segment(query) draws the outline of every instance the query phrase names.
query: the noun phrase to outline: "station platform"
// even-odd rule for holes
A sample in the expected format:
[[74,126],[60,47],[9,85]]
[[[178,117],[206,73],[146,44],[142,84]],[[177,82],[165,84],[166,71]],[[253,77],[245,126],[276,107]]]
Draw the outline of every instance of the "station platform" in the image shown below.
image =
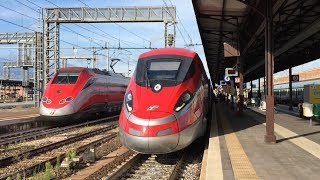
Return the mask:
[[10,109],[19,107],[22,108],[27,108],[34,107],[34,101],[30,101],[28,102],[18,102],[4,103],[0,103],[0,109]]
[[278,142],[272,144],[264,143],[264,137],[266,132],[264,112],[254,107],[244,109],[243,115],[239,116],[235,111],[230,109],[230,105],[219,103],[213,106],[212,112],[209,144],[204,156],[203,166],[205,170],[201,175],[200,179],[320,179],[320,123],[315,120],[310,127],[308,119],[302,119],[298,117],[278,111],[275,115],[275,134]]
[[26,121],[35,120],[33,119],[39,116],[39,109],[37,108],[24,108],[16,107],[18,108],[8,109],[0,109],[0,126],[12,124],[18,123]]

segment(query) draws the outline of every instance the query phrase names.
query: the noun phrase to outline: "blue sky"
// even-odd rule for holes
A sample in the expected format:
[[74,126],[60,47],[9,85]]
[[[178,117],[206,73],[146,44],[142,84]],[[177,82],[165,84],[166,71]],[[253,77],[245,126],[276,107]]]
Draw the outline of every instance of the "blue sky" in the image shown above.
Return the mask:
[[[0,18],[37,31],[41,30],[39,20],[40,15],[38,11],[40,8],[60,6],[58,7],[84,7],[87,5],[91,7],[103,7],[134,6],[164,6],[165,2],[169,7],[171,4],[176,6],[179,19],[177,24],[178,28],[176,35],[176,47],[183,47],[197,52],[204,62],[205,58],[202,46],[186,47],[186,44],[195,43],[201,44],[201,41],[191,1],[181,0],[89,0],[0,0]],[[152,46],[157,48],[164,47],[164,23],[100,23],[98,24],[61,24],[60,33],[60,39],[69,43],[60,42],[60,56],[70,56],[74,54],[73,48],[78,48],[77,55],[92,56],[92,52],[86,50],[80,49],[77,46],[85,47],[104,46],[107,41],[110,47],[118,47],[120,42],[120,47],[148,47],[150,42]],[[134,70],[138,56],[142,53],[149,50],[109,50],[110,58],[119,58],[124,62],[119,62],[114,68],[119,72],[127,72],[128,68],[127,61],[129,60],[131,70]],[[17,53],[16,45],[0,45],[0,60],[5,61],[16,61]],[[26,32],[31,30],[22,28],[0,20],[1,32]],[[104,55],[98,55],[98,68],[105,69],[107,65],[106,60],[107,51],[102,50],[97,53]],[[88,66],[86,61],[69,60],[70,66]],[[109,34],[118,39],[117,40],[105,34]],[[67,29],[71,29],[76,32],[71,32]],[[12,73],[18,74],[17,71]],[[67,44],[70,43],[75,45]]]
[[[14,23],[29,28],[26,29],[0,20],[1,32],[29,32],[31,29],[37,31],[41,30],[41,25],[38,20],[40,16],[38,12],[40,8],[53,7],[56,5],[60,7],[84,7],[87,5],[91,7],[107,7],[130,6],[163,6],[172,4],[176,6],[179,19],[177,25],[178,29],[176,35],[176,47],[185,47],[186,44],[194,43],[201,44],[201,41],[195,17],[191,0],[0,0],[0,19]],[[74,55],[73,48],[78,46],[85,47],[104,46],[107,41],[111,47],[118,47],[120,42],[120,47],[142,47],[149,46],[149,41],[152,41],[152,47],[160,48],[164,46],[164,23],[107,23],[103,24],[99,24],[92,24],[94,27],[88,24],[61,24],[60,33],[60,39],[76,45],[75,46],[62,42],[60,44],[60,56],[69,56]],[[127,61],[129,60],[131,70],[133,73],[138,55],[149,50],[110,50],[110,58],[119,58],[124,62],[119,62],[115,67],[116,71],[126,73],[128,69]],[[0,61],[16,61],[17,57],[17,52],[16,45],[0,45]],[[298,73],[298,71],[319,67],[319,60],[293,68],[293,73]],[[98,55],[98,68],[105,69],[107,65],[105,56],[107,52],[103,50],[97,53],[104,55]],[[204,62],[206,61],[202,46],[194,46],[186,48],[196,51]],[[69,60],[69,66],[88,66],[86,61]],[[77,55],[91,56],[92,52],[77,48]],[[284,76],[288,74],[288,70],[274,74],[277,76]],[[10,74],[18,77],[19,70],[15,70]],[[118,41],[105,34],[107,33],[114,37],[119,39]],[[2,67],[0,67],[0,77],[2,77]],[[133,42],[127,44],[125,41]],[[70,29],[76,32],[70,32]],[[90,37],[90,39],[82,37]],[[95,28],[101,29],[101,31]]]

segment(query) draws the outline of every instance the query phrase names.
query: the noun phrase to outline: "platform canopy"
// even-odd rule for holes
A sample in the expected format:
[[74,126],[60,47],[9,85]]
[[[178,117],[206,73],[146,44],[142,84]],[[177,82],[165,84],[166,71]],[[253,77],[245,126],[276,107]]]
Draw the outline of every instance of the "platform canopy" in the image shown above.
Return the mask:
[[[193,0],[193,4],[210,74],[213,82],[219,82],[223,77],[226,68],[235,66],[237,57],[234,55],[240,55],[241,59],[244,63],[244,81],[247,82],[264,76],[264,60],[265,54],[264,43],[265,14],[266,0]],[[273,26],[274,48],[275,72],[281,71],[291,67],[295,66],[320,58],[320,0],[272,0],[273,14]]]

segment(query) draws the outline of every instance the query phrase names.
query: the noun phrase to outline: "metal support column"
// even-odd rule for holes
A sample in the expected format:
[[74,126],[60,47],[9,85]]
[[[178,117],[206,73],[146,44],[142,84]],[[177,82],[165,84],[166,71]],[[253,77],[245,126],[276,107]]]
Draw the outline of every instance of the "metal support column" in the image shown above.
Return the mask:
[[168,45],[168,32],[167,34],[168,28],[168,23],[167,22],[163,23],[165,24],[164,36],[165,40],[165,47],[169,46]]
[[243,62],[241,58],[240,57],[239,55],[237,58],[237,59],[239,66],[240,64],[239,71],[240,82],[239,85],[239,114],[241,115],[243,112],[243,104],[244,100],[243,85],[243,80],[244,82],[243,75]]
[[234,109],[234,90],[235,92],[234,88],[235,90],[234,83],[234,78],[231,78],[230,83],[231,81],[231,100],[230,101],[231,109]]
[[43,80],[44,86],[46,85],[48,81],[48,77],[50,68],[49,69],[50,55],[49,56],[50,48],[50,41],[52,41],[52,37],[50,40],[49,33],[49,23],[44,23],[43,42],[44,40],[43,44],[44,54],[44,59],[42,65],[44,67],[40,67],[43,69]]
[[292,77],[291,79],[292,73],[292,67],[290,67],[289,70],[289,110],[293,110],[292,103],[293,105],[292,96]]
[[59,23],[55,22],[56,23],[45,23],[44,26],[44,41],[45,59],[44,65],[45,75],[44,84],[46,84],[51,76],[60,68],[59,55],[59,29]]
[[34,67],[35,67],[34,72],[34,97],[35,107],[39,107],[40,105],[40,99],[42,96],[43,90],[45,85],[44,83],[44,79],[46,79],[44,68],[43,57],[43,34],[38,32],[36,33],[35,48],[35,55],[36,59]]
[[54,72],[52,74],[56,72],[59,68],[60,70],[60,63],[59,59],[60,59],[59,57],[60,53],[59,49],[60,45],[60,36],[59,32],[60,28],[59,27],[59,23],[54,23],[54,25],[55,25],[53,34],[54,42],[53,46],[54,50]]
[[250,82],[250,93],[249,91],[248,96],[249,104],[253,105],[250,103],[252,103],[251,99],[256,97],[253,97],[253,84],[251,80]]
[[97,62],[96,53],[97,51],[95,47],[93,47],[93,57],[92,62],[93,60],[92,68],[97,68]]
[[[259,98],[261,98],[261,91],[260,82],[261,84],[260,79],[259,77],[258,82],[258,94],[257,94]],[[260,96],[260,97],[259,97],[259,96]]]
[[[264,77],[263,87],[264,93],[264,98],[266,98],[266,90],[267,92],[266,83],[266,74]],[[266,67],[265,66],[265,70],[267,70],[267,67]],[[267,66],[267,63],[266,65]],[[266,72],[265,71],[265,73],[266,73]]]
[[265,94],[266,94],[266,129],[265,142],[268,143],[274,143],[276,142],[276,138],[274,134],[274,105],[273,84],[273,77],[274,67],[273,46],[273,41],[272,24],[273,20],[272,7],[272,0],[267,0],[266,10],[265,43],[265,62],[266,66],[265,73],[266,71],[267,86]]

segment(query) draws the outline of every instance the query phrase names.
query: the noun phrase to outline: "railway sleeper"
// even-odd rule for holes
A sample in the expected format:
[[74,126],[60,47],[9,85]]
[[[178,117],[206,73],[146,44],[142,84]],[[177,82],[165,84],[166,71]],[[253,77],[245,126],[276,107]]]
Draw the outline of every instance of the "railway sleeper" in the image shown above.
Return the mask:
[[145,175],[135,174],[132,174],[128,175],[121,179],[129,179],[131,178],[136,180],[139,179],[148,179],[152,180],[157,179],[163,179],[167,180],[170,176],[171,175],[161,175],[157,174],[151,175]]

